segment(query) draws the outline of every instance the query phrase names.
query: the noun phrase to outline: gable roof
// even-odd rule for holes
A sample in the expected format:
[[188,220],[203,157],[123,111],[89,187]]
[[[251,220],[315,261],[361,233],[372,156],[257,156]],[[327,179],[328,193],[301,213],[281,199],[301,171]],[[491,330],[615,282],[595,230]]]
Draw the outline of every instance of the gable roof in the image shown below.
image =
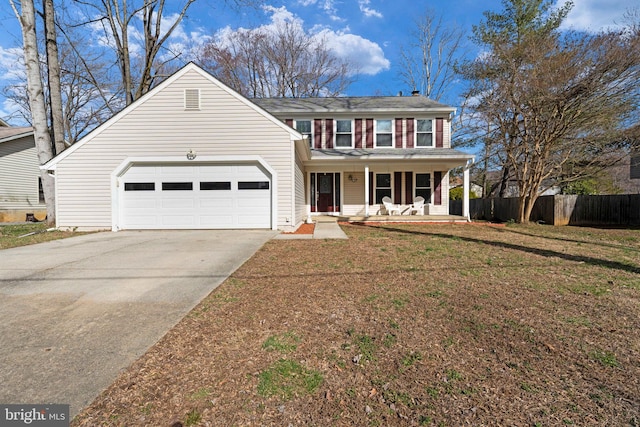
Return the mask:
[[453,113],[456,109],[423,96],[382,96],[380,97],[345,97],[323,98],[270,98],[252,99],[253,102],[272,113],[311,114],[316,113],[333,113],[412,112]]
[[2,143],[17,139],[28,136],[33,135],[33,127],[6,127],[2,126],[0,129],[0,143]]
[[290,127],[274,116],[246,98],[217,79],[212,75],[194,63],[190,62],[170,76],[157,86],[109,119],[105,122],[97,127],[84,137],[45,164],[41,166],[41,169],[55,169],[55,165],[70,155],[85,144],[93,139],[129,113],[134,110],[161,91],[189,72],[195,71],[215,85],[239,101],[252,109],[289,133],[294,140],[303,140],[303,135]]

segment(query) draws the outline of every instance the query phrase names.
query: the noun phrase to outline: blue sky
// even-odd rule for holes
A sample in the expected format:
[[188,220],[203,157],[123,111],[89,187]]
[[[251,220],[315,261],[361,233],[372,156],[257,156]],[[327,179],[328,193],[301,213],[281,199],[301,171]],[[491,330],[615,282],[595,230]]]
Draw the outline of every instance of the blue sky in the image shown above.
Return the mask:
[[[412,88],[404,87],[398,77],[400,47],[411,44],[411,32],[415,27],[415,20],[431,9],[448,24],[459,26],[469,34],[473,25],[482,20],[482,12],[486,10],[498,11],[502,9],[500,0],[459,0],[455,2],[438,0],[266,0],[259,9],[246,8],[236,9],[224,5],[223,0],[196,0],[189,10],[188,15],[170,42],[179,50],[201,43],[225,31],[262,26],[267,27],[280,19],[296,20],[307,30],[324,35],[327,45],[339,55],[356,62],[362,72],[345,95],[356,96],[381,95],[394,95],[400,91],[409,92]],[[566,27],[593,32],[622,23],[624,12],[638,7],[638,0],[574,0],[574,7],[565,23]],[[23,71],[19,60],[21,39],[19,26],[11,8],[4,6],[0,12],[0,88],[12,82]],[[0,116],[17,125],[14,112],[15,106],[0,95]],[[174,0],[169,0],[169,5],[181,3]],[[164,14],[170,20],[171,14]]]

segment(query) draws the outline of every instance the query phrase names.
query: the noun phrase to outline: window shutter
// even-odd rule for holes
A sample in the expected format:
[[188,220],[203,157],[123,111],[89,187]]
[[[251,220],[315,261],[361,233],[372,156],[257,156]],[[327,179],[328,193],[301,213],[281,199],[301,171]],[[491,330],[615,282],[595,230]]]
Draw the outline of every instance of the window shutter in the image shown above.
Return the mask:
[[443,146],[443,119],[441,118],[436,118],[436,147],[438,148],[442,148]]
[[434,173],[434,205],[441,205],[442,203],[442,185],[441,187],[442,179],[442,172],[438,171]]
[[406,147],[409,148],[414,148],[414,127],[415,119],[411,118],[409,118],[405,120],[407,125],[406,134]]
[[314,148],[317,149],[321,149],[322,147],[322,120],[320,119],[314,119]]
[[374,132],[374,123],[373,119],[366,119],[366,148],[373,148]]
[[334,120],[332,119],[326,119],[325,122],[326,142],[326,146],[328,149],[332,149],[334,145],[333,142]]
[[184,106],[185,110],[200,110],[200,89],[185,89],[184,94]]
[[374,180],[373,182],[374,176],[373,172],[369,172],[369,205],[373,205],[374,203]]
[[285,124],[288,126],[293,128],[293,119],[285,119]]
[[399,204],[403,203],[402,202],[401,200],[402,196],[402,172],[394,172],[394,203]]
[[408,203],[413,203],[413,173],[409,171],[405,172],[405,203],[410,204]]
[[395,148],[402,148],[403,146],[403,119],[399,118],[395,118]]
[[357,149],[361,149],[362,147],[363,138],[362,127],[362,119],[355,119],[355,148]]

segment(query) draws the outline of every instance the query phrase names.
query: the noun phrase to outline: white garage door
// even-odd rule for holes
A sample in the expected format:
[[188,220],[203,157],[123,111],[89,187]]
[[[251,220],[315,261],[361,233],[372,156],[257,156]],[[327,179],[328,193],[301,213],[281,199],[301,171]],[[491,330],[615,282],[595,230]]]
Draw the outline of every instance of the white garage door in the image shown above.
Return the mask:
[[247,228],[271,228],[271,181],[268,175],[257,165],[134,165],[121,177],[119,186],[121,221],[121,229],[224,229]]

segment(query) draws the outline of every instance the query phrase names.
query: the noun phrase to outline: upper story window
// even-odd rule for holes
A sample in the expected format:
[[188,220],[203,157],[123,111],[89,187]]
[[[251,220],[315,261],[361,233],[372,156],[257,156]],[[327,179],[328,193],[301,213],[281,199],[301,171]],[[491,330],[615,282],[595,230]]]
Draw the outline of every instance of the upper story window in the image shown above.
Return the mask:
[[375,125],[375,147],[393,147],[393,129],[392,120],[376,120]]
[[301,133],[304,137],[308,138],[309,143],[310,147],[313,147],[313,134],[312,129],[313,129],[311,120],[295,120],[295,129]]
[[433,120],[429,119],[417,119],[416,122],[416,147],[433,147]]
[[353,145],[352,120],[336,120],[336,124],[335,145],[336,148],[351,148]]

